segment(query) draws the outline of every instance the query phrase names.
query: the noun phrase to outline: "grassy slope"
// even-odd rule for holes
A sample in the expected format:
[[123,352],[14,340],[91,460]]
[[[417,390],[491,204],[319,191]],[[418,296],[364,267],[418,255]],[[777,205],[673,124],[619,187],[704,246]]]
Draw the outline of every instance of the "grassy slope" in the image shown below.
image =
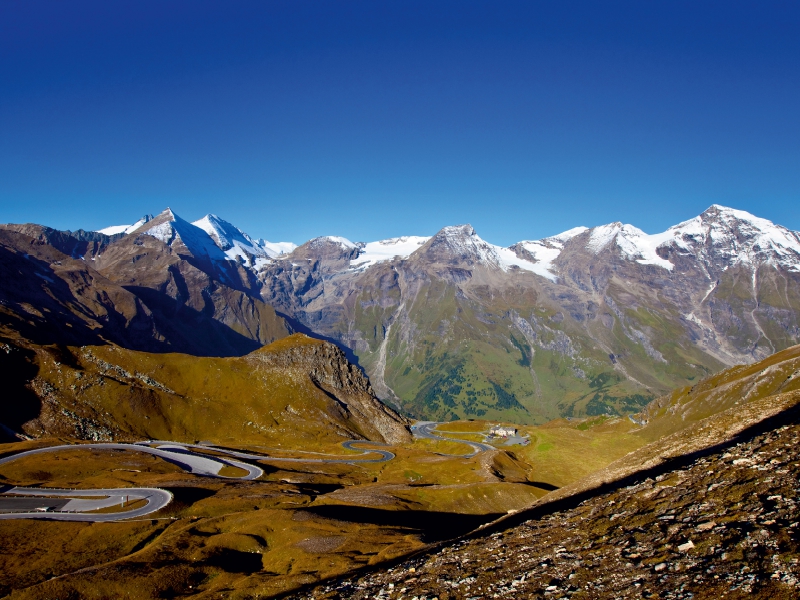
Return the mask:
[[[531,435],[531,445],[510,449],[517,458],[531,467],[527,475],[529,481],[543,482],[560,487],[570,484],[598,470],[647,444],[692,427],[709,417],[728,411],[735,413],[738,408],[776,395],[800,390],[800,346],[794,346],[755,364],[731,368],[703,380],[693,387],[683,387],[654,401],[633,419],[648,422],[644,427],[626,418],[600,416],[574,420],[558,419],[540,426],[520,427],[521,432]],[[475,430],[474,423],[462,428]],[[461,424],[447,424],[447,430]],[[488,423],[482,427],[488,429]]]
[[[622,415],[637,412],[649,401],[677,387],[692,384],[726,367],[719,357],[728,352],[754,359],[795,344],[800,300],[785,277],[766,267],[759,272],[754,290],[752,277],[737,268],[726,270],[713,292],[696,311],[720,326],[715,336],[693,324],[674,299],[682,294],[659,279],[638,283],[623,274],[609,273],[602,301],[567,286],[550,291],[568,298],[562,302],[537,291],[537,284],[520,275],[518,282],[487,286],[473,279],[455,284],[437,271],[420,278],[398,264],[394,273],[388,266],[349,298],[343,307],[349,315],[347,329],[336,332],[344,339],[357,339],[356,353],[369,372],[377,370],[380,345],[386,341],[385,379],[410,415],[428,419],[505,418],[521,423],[541,423],[560,416]],[[525,334],[518,325],[520,318],[531,324],[535,335]]]
[[[559,420],[540,426],[523,427],[533,441],[527,448],[513,447],[506,452],[463,459],[440,456],[437,452],[464,452],[452,443],[424,442],[395,447],[397,460],[374,465],[273,465],[262,482],[230,483],[198,480],[154,458],[88,451],[81,460],[68,455],[8,465],[0,473],[4,482],[53,485],[162,485],[178,491],[177,500],[165,513],[178,519],[119,526],[99,524],[0,523],[2,585],[28,588],[14,596],[22,598],[70,597],[102,598],[128,591],[132,599],[164,595],[238,598],[274,593],[413,551],[427,543],[419,523],[469,526],[468,514],[488,515],[523,508],[544,494],[541,488],[521,482],[539,482],[565,487],[555,495],[582,487],[575,481],[611,463],[636,468],[641,450],[651,439],[674,432],[688,440],[704,440],[704,417],[714,412],[733,427],[741,414],[745,423],[781,393],[797,389],[800,348],[793,348],[754,366],[732,369],[703,381],[692,390],[679,390],[655,403],[643,414],[649,424],[642,428],[628,419],[598,417],[576,420]],[[477,421],[448,424],[445,428],[473,432],[485,430],[489,424]],[[318,440],[314,448],[327,452],[343,452],[331,441]],[[321,484],[334,485],[335,491],[313,491]],[[71,576],[72,571],[94,565],[95,569]],[[125,528],[126,540],[114,535]],[[700,437],[685,432],[699,430]]]
[[27,426],[31,434],[46,432],[92,439],[167,439],[192,442],[202,440],[273,445],[331,443],[368,434],[362,424],[341,411],[336,401],[312,382],[307,368],[269,366],[255,359],[299,347],[323,344],[318,340],[295,335],[265,347],[250,356],[238,358],[212,358],[175,354],[154,354],[132,351],[112,346],[73,348],[39,347],[31,360],[37,371],[30,385],[45,399],[39,421]]

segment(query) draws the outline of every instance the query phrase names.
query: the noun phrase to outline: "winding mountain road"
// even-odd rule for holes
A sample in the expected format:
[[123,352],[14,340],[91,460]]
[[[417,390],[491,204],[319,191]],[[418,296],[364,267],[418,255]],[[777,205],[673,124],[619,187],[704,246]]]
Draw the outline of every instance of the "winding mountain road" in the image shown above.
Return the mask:
[[223,448],[208,444],[190,444],[174,442],[156,441],[136,442],[136,446],[144,446],[148,444],[159,444],[158,448],[179,448],[186,449],[207,450],[248,460],[275,462],[299,462],[352,464],[359,463],[377,463],[389,461],[395,458],[395,454],[390,451],[372,448],[363,448],[355,447],[355,444],[365,444],[381,446],[385,444],[366,440],[349,440],[341,443],[343,447],[350,450],[359,451],[362,455],[377,454],[379,458],[350,458],[346,457],[328,458],[301,458],[277,457],[264,454],[254,454]]
[[[53,446],[26,451],[0,459],[0,465],[13,461],[25,456],[57,451],[66,451],[79,449],[122,450],[130,450],[143,452],[157,456],[195,475],[217,477],[228,479],[254,480],[263,475],[263,470],[256,466],[229,459],[214,457],[203,456],[187,451],[185,445],[172,442],[160,442],[160,446],[154,448],[140,443],[135,444],[115,443],[97,443]],[[232,477],[219,475],[220,470],[226,466],[233,466],[244,470],[248,473],[241,477]]]
[[438,435],[433,432],[436,427],[444,423],[438,422],[424,422],[418,422],[412,426],[412,432],[415,436],[420,438],[461,443],[472,447],[474,451],[470,454],[466,455],[446,455],[449,456],[460,456],[464,458],[471,458],[481,452],[495,450],[493,446],[479,442],[475,442],[457,438],[451,438]]
[[[38,488],[14,487],[3,491],[0,499],[5,495],[20,496],[14,500],[26,501],[31,505],[35,504],[40,509],[27,512],[0,513],[0,520],[28,518],[67,521],[100,522],[110,522],[146,516],[163,508],[171,502],[173,496],[169,491],[158,488],[83,489],[75,490],[52,488],[44,489]],[[117,506],[121,507],[124,503],[145,499],[146,505],[130,510],[112,513],[93,513],[89,512]],[[57,506],[58,512],[46,509]],[[67,498],[65,502],[59,498]]]
[[[0,511],[6,506],[15,512],[0,512],[1,519],[31,518],[70,521],[109,522],[139,517],[156,512],[171,502],[173,494],[160,488],[132,488],[71,490],[47,488],[8,487],[0,490]],[[117,443],[97,443],[53,446],[25,451],[0,459],[0,466],[23,457],[51,452],[81,449],[137,451],[157,456],[194,475],[237,480],[255,480],[265,473],[260,467],[236,460],[194,451],[209,451],[251,461],[333,463],[379,463],[391,460],[396,456],[388,450],[356,447],[356,444],[383,445],[369,440],[351,440],[341,443],[344,448],[360,452],[364,455],[375,454],[376,458],[286,458],[238,451],[207,444],[189,444],[177,442],[150,440],[133,444]],[[145,505],[132,510],[109,513],[90,512],[117,506],[132,500],[147,500]],[[238,477],[219,475],[221,469],[227,466],[243,469],[247,474]]]
[[[327,458],[308,458],[280,457],[239,451],[207,444],[193,444],[160,440],[149,440],[135,443],[96,443],[52,446],[25,451],[0,459],[0,466],[24,457],[45,453],[80,449],[136,451],[157,456],[196,476],[236,480],[256,480],[265,472],[258,466],[237,460],[272,462],[327,463],[349,464],[386,462],[395,458],[395,454],[388,450],[371,447],[385,445],[367,440],[349,440],[342,443],[343,448],[374,457],[368,458],[338,456]],[[3,499],[11,512],[0,512],[0,519],[31,518],[70,521],[109,522],[145,516],[161,509],[171,502],[172,494],[166,490],[155,488],[132,488],[72,490],[49,488],[6,487],[0,490],[0,511],[3,511]],[[462,443],[473,448],[472,454],[458,456],[469,458],[481,452],[495,449],[487,444],[433,434],[439,422],[420,422],[411,427],[415,437]],[[147,500],[145,505],[131,510],[109,513],[93,512],[137,500]],[[241,476],[220,475],[220,471],[227,466],[242,469],[246,473]],[[369,448],[359,447],[367,443]]]

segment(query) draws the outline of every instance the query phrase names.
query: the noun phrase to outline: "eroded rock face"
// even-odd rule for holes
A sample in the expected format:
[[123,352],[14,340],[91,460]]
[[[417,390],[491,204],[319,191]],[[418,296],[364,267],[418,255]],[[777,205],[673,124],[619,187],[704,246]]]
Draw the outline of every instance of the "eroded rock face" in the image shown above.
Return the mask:
[[368,439],[384,441],[388,443],[400,443],[410,441],[409,422],[377,398],[368,379],[360,368],[348,361],[343,351],[333,344],[299,334],[295,334],[280,343],[253,353],[247,357],[248,361],[305,373],[313,383],[337,402],[361,429]]

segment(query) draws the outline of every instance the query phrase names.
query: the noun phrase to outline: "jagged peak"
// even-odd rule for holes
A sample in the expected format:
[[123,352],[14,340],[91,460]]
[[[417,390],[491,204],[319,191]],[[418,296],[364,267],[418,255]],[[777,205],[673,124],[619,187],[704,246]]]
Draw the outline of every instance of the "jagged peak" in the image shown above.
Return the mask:
[[477,253],[481,255],[485,254],[485,251],[493,247],[482,239],[470,224],[461,224],[463,225],[448,226],[444,227],[438,232],[428,241],[427,246],[430,248],[448,247],[453,251],[460,254],[472,254]]
[[226,251],[232,248],[238,242],[247,246],[252,246],[256,254],[259,252],[256,249],[256,244],[250,236],[237,227],[214,214],[209,213],[202,218],[191,224],[206,232],[222,250]]
[[440,237],[477,237],[480,239],[475,230],[470,224],[460,224],[462,225],[449,226],[443,227],[433,238]]

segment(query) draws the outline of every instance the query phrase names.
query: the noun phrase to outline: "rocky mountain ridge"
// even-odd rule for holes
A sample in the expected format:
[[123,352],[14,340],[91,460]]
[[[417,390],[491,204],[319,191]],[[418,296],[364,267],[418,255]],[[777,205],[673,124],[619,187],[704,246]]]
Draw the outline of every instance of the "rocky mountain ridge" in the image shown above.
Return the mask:
[[200,355],[241,355],[289,334],[293,329],[256,293],[254,274],[235,261],[211,261],[207,255],[195,255],[184,248],[172,247],[151,235],[106,236],[98,233],[84,235],[84,239],[38,226],[4,226],[0,231],[0,334],[12,339],[20,338],[40,344],[56,343],[78,345],[112,343],[128,348],[152,352],[179,351]]

